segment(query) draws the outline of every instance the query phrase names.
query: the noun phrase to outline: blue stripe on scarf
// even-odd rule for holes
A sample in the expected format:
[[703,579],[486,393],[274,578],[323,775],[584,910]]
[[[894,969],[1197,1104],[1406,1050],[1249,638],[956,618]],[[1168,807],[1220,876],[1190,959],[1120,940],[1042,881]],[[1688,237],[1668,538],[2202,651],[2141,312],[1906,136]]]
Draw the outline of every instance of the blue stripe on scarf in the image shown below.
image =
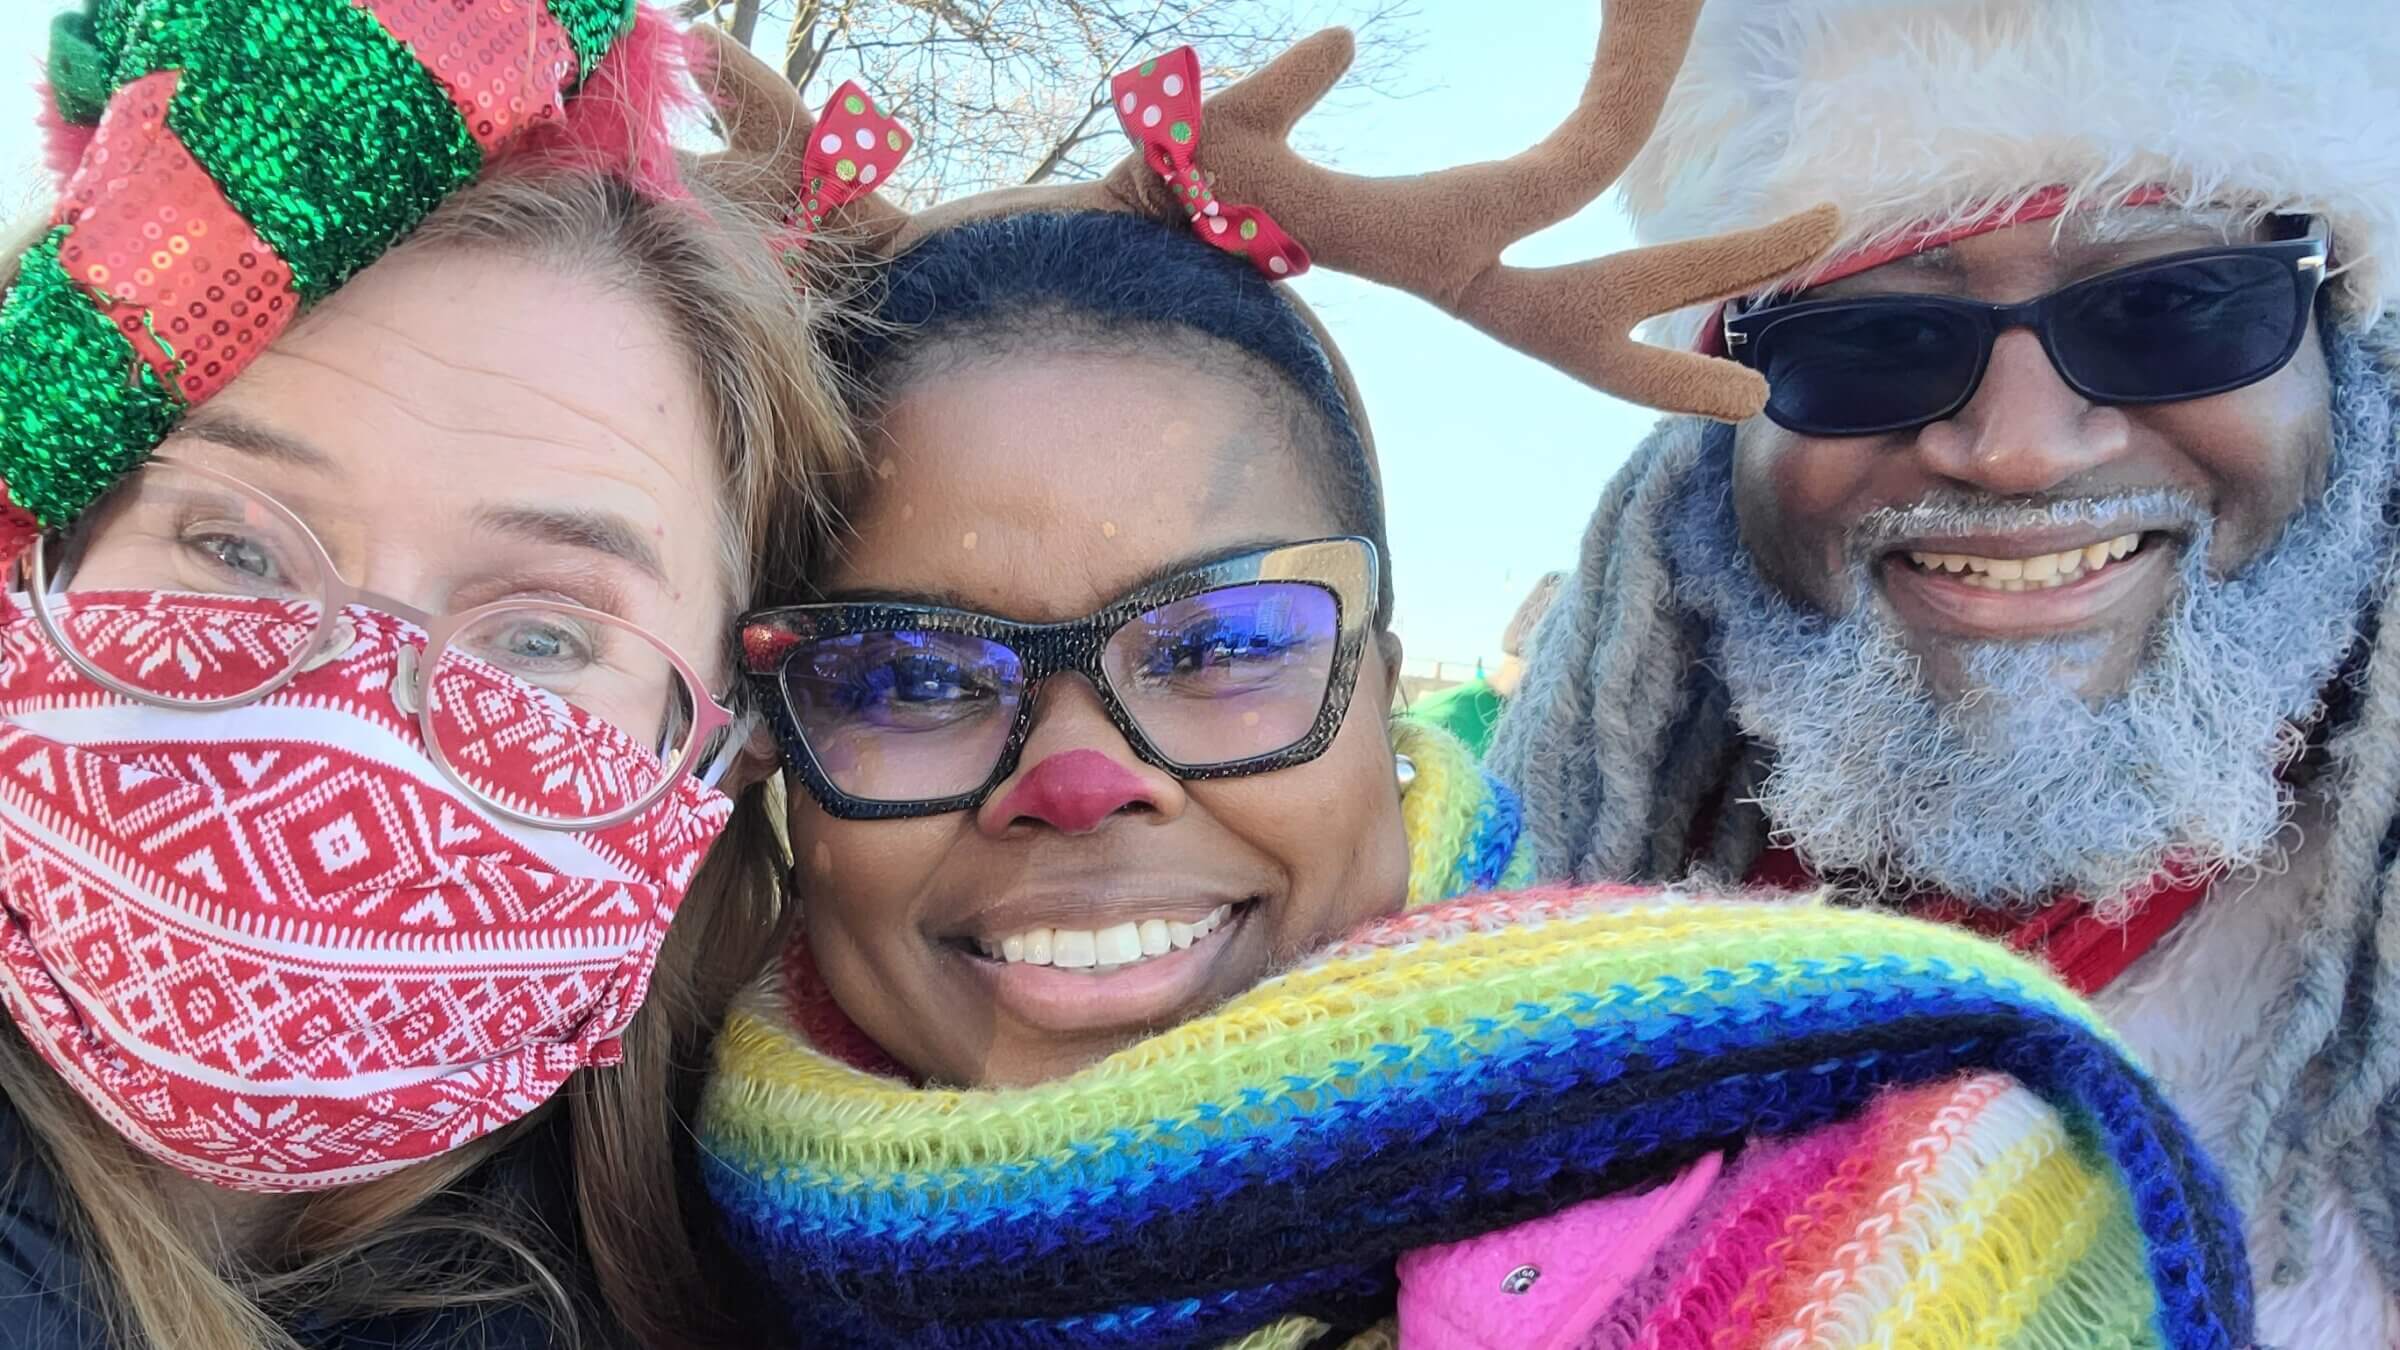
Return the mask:
[[[1803,1130],[1853,1113],[1880,1087],[1991,1067],[2014,1074],[2051,1100],[2147,1190],[2134,1196],[2170,1345],[2225,1347],[2224,1327],[2248,1325],[2246,1279],[2239,1279],[2239,1229],[2218,1179],[2181,1128],[2156,1110],[2156,1092],[2087,1029],[2028,1001],[2013,985],[1916,975],[1897,962],[1856,959],[1778,971],[1778,989],[1671,1014],[1633,1012],[1584,994],[1525,1011],[1529,1026],[1436,1032],[1415,1055],[1385,1046],[1338,1091],[1315,1086],[1307,1114],[1258,1094],[1190,1123],[1157,1121],[1147,1138],[1125,1131],[1058,1164],[978,1169],[947,1178],[938,1198],[910,1188],[836,1195],[714,1167],[711,1183],[750,1250],[777,1253],[772,1275],[805,1324],[843,1322],[866,1306],[908,1310],[962,1331],[978,1314],[944,1297],[982,1290],[1003,1306],[1011,1277],[1052,1257],[1070,1261],[1088,1297],[1152,1300],[1144,1325],[1185,1294],[1177,1273],[1255,1271],[1258,1296],[1203,1301],[1180,1314],[1211,1337],[1253,1327],[1301,1296],[1271,1277],[1279,1269],[1319,1274],[1491,1227],[1495,1201],[1646,1157],[1680,1158],[1757,1133]],[[1610,1109],[1607,1088],[1632,1073],[1687,1068],[1704,1074],[1714,1061],[1870,1026],[1883,1044],[1811,1066],[1735,1075]],[[1539,1102],[1561,1126],[1488,1157],[1473,1141],[1510,1125],[1513,1107]],[[1985,1029],[1917,1049],[1928,1021]],[[1097,1344],[1050,1323],[1039,1339],[956,1343]],[[1290,1215],[1287,1225],[1226,1216],[1255,1205]],[[1440,1174],[1463,1158],[1474,1161],[1471,1177]],[[1574,1101],[1601,1102],[1570,1126]]]

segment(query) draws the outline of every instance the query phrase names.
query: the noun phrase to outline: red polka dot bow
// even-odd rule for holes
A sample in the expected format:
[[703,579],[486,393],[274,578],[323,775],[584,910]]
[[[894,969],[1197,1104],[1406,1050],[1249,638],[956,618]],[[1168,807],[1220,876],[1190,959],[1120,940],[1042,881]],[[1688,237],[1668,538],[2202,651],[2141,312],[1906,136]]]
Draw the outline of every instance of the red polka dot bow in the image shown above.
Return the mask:
[[829,213],[870,192],[902,162],[914,139],[898,122],[883,115],[855,81],[846,81],[837,89],[812,129],[802,168],[800,198],[773,242],[788,262],[822,227]]
[[1196,163],[1202,119],[1198,61],[1194,49],[1185,45],[1114,77],[1111,89],[1119,122],[1140,149],[1145,163],[1163,178],[1202,240],[1246,259],[1272,277],[1296,276],[1310,267],[1309,253],[1259,207],[1219,202]]

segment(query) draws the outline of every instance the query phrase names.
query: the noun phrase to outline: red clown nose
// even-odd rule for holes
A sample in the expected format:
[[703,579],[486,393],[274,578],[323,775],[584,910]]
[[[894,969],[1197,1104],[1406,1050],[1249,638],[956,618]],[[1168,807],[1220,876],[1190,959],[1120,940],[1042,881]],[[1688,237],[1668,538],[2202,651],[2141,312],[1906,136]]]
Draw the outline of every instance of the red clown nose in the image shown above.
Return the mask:
[[1140,778],[1118,761],[1096,750],[1078,749],[1055,754],[1039,762],[999,804],[996,818],[1002,826],[1024,819],[1037,820],[1067,834],[1088,833],[1130,803],[1147,800],[1150,793]]

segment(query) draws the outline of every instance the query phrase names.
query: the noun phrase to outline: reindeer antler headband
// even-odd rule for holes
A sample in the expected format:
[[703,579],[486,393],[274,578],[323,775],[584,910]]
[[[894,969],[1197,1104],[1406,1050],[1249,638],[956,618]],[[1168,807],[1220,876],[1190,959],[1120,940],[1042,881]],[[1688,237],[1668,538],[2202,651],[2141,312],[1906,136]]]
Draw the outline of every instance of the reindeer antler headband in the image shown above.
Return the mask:
[[[1596,58],[1578,105],[1546,139],[1513,157],[1412,176],[1372,178],[1326,170],[1291,151],[1287,135],[1351,65],[1355,42],[1346,30],[1326,30],[1297,44],[1256,73],[1199,104],[1196,60],[1176,52],[1119,77],[1112,89],[1120,119],[1143,149],[1096,182],[1003,189],[938,205],[913,215],[867,192],[849,199],[838,219],[874,246],[897,252],[935,231],[972,219],[1026,211],[1111,210],[1194,224],[1205,240],[1239,249],[1273,275],[1292,275],[1313,261],[1420,296],[1515,348],[1609,393],[1660,409],[1736,421],[1759,411],[1767,392],[1758,375],[1723,360],[1636,343],[1631,329],[1648,316],[1753,290],[1815,259],[1832,241],[1838,221],[1825,207],[1739,233],[1674,243],[1553,268],[1523,269],[1499,261],[1508,244],[1573,215],[1611,185],[1648,138],[1694,29],[1702,0],[1607,0]],[[797,195],[815,127],[790,83],[729,40],[722,40],[715,89],[734,163]]]

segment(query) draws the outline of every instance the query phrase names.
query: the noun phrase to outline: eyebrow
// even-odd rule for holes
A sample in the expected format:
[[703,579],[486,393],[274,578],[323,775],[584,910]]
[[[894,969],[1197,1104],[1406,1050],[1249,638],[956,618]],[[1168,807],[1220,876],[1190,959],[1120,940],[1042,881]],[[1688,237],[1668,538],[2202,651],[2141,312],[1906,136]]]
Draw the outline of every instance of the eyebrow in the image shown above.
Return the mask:
[[486,507],[476,511],[475,522],[479,527],[536,541],[590,552],[623,561],[663,584],[666,579],[662,560],[648,537],[628,519],[613,512],[524,506]]
[[[911,590],[869,587],[849,587],[822,594],[817,603],[851,605],[892,605],[940,608],[1001,618],[952,590]],[[1287,546],[1294,541],[1262,539],[1238,543],[1194,554],[1160,567],[1132,585],[1102,602],[1100,611],[1171,578],[1234,558]]]
[[1884,266],[1897,270],[1944,277],[1956,277],[1962,275],[1964,269],[1954,248],[1948,245],[1944,245],[1894,259]]
[[1954,282],[1964,277],[1965,270],[1954,248],[1944,245],[1923,252],[1903,255],[1873,268],[1792,292],[1780,292],[1770,298],[1775,302],[1808,299],[1846,299],[1881,293],[1875,278],[1901,273],[1923,278]]
[[325,451],[296,436],[225,410],[207,409],[194,413],[176,428],[177,434],[268,461],[338,475],[341,471],[335,459]]
[[2191,248],[2206,248],[2253,241],[2259,233],[2246,215],[2222,208],[2172,211],[2152,208],[2124,208],[2089,212],[2060,226],[2064,247],[2092,250],[2162,242],[2182,243]]
[[[2171,245],[2164,252],[2204,249],[2248,241],[2232,212],[2214,210],[2170,212],[2145,207],[2091,211],[2055,222],[2054,256],[2072,267],[2111,263],[2126,250],[2156,244]],[[1899,272],[1948,281],[1962,280],[1968,273],[1952,245],[1943,245],[1920,253],[1904,255],[1872,269],[1810,288],[1805,294],[1835,300],[1882,293],[1879,287],[1860,279]]]

